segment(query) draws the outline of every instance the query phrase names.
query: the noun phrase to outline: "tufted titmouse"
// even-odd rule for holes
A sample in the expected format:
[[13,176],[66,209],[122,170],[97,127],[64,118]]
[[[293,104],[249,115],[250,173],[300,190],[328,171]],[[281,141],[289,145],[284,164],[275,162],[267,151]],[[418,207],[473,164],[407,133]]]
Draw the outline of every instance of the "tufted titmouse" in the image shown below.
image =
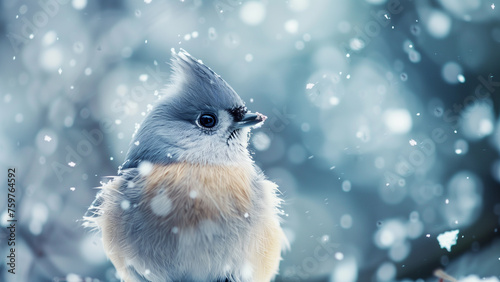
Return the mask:
[[216,73],[182,49],[177,53],[172,49],[173,81],[157,104],[148,114],[133,138],[126,159],[117,177],[103,186],[85,217],[86,223],[101,230],[105,251],[124,281],[270,281],[277,273],[282,249],[288,245],[281,227],[278,209],[281,201],[277,196],[277,186],[268,180],[253,162],[247,149],[248,135],[251,127],[261,125],[267,119],[263,114],[248,112],[244,103],[232,88]]

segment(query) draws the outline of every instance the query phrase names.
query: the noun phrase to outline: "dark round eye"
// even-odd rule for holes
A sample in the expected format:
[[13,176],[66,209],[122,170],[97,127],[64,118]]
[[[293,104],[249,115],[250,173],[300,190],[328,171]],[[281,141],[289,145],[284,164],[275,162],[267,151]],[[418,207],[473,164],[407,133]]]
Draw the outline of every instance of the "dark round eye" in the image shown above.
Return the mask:
[[209,128],[211,128],[215,126],[217,122],[216,116],[212,114],[202,114],[199,118],[199,124],[204,127]]

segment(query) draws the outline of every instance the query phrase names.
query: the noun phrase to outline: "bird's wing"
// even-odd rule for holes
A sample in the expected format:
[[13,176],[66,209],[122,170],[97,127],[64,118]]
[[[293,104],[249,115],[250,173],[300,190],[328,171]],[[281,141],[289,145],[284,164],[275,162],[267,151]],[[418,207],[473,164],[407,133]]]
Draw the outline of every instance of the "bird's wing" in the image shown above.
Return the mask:
[[103,190],[105,186],[114,185],[119,192],[122,193],[127,189],[127,183],[133,179],[138,175],[138,170],[134,168],[125,170],[118,176],[114,177],[108,177],[108,182],[99,187],[100,191],[97,192],[96,197],[86,212],[83,217],[84,218],[83,225],[86,227],[90,227],[97,228],[96,219],[103,214],[102,206],[105,200],[105,196]]

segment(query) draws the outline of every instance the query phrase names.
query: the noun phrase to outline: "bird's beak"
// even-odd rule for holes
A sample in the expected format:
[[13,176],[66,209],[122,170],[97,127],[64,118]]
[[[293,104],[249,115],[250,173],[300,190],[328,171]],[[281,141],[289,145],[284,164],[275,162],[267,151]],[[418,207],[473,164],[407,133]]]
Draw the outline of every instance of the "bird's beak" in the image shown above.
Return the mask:
[[257,112],[255,113],[247,112],[244,116],[242,120],[235,123],[235,128],[239,129],[240,128],[255,126],[258,127],[262,125],[263,123],[267,118],[268,117],[264,115]]

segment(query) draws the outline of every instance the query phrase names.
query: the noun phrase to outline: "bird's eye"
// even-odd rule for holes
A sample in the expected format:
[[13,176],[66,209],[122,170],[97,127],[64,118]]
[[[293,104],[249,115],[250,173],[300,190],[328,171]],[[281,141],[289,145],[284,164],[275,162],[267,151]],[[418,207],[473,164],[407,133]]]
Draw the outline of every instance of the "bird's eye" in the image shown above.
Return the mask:
[[206,128],[211,128],[215,126],[217,122],[216,116],[212,114],[202,114],[199,118],[199,124],[202,126]]

